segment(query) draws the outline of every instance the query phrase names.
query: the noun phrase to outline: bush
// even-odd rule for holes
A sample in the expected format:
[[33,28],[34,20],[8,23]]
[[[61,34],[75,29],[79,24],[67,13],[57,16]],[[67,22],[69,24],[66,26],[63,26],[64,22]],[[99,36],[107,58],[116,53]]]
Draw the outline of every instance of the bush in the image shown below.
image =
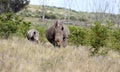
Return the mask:
[[101,22],[95,22],[93,27],[92,25],[92,28],[88,29],[90,28],[85,28],[77,26],[69,26],[70,31],[70,35],[69,42],[77,46],[82,45],[88,45],[92,47],[91,51],[91,55],[103,55],[107,54],[108,51],[112,49],[117,51],[120,52],[120,28],[115,29],[114,27],[113,29],[112,23],[107,21],[106,24],[106,26],[102,25]]
[[56,15],[52,13],[47,13],[45,16],[45,18],[50,19],[57,19],[57,15]]
[[70,20],[76,20],[78,19],[74,16],[70,16]]
[[8,14],[4,14],[0,15],[0,37],[3,38],[7,39],[8,38],[12,35],[15,34],[22,34],[20,35],[24,36],[27,30],[28,30],[31,23],[24,22],[23,19],[24,18],[20,18],[22,17],[16,15],[12,13],[6,13]]
[[89,37],[90,31],[89,33],[90,30],[86,28],[79,27],[75,26],[69,26],[70,31],[71,33],[70,32],[70,37],[69,41],[73,44],[78,46],[81,45],[85,45],[89,44]]
[[90,29],[92,30],[90,42],[91,45],[94,49],[95,50],[92,52],[94,56],[97,52],[98,54],[98,52],[100,48],[101,47],[105,46],[107,44],[106,41],[108,38],[108,28],[100,24],[102,23],[99,22],[95,22],[95,26],[94,26]]
[[4,22],[0,22],[0,37],[3,38],[7,39],[9,36],[16,32],[17,28],[14,22],[10,21],[6,22],[8,23]]
[[32,17],[33,16],[38,18],[41,17],[42,13],[41,11],[37,10],[33,13]]
[[18,23],[18,27],[16,28],[18,28],[16,33],[17,35],[22,37],[26,37],[26,32],[28,31],[31,24],[31,22],[28,22],[22,21]]
[[60,14],[55,14],[51,12],[50,13],[46,13],[45,18],[50,19],[64,19],[64,16]]
[[20,12],[20,15],[27,17],[31,17],[34,16],[31,10],[25,9],[24,11]]
[[116,28],[118,29],[114,29],[112,35],[113,39],[112,40],[112,48],[115,50],[120,52],[120,28]]

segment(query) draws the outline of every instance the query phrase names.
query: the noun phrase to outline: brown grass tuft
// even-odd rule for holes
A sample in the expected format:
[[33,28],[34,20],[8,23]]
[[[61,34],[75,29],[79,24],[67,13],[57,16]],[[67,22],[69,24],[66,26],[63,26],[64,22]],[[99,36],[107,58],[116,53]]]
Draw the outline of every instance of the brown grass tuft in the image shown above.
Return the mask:
[[44,43],[36,44],[25,39],[18,38],[14,38],[12,39],[4,40],[0,40],[0,72],[120,72],[120,57],[116,52],[110,51],[106,57],[100,56],[90,57],[89,55],[89,51],[87,47],[83,46],[78,47],[72,46],[68,46],[65,48],[55,48],[49,43]]

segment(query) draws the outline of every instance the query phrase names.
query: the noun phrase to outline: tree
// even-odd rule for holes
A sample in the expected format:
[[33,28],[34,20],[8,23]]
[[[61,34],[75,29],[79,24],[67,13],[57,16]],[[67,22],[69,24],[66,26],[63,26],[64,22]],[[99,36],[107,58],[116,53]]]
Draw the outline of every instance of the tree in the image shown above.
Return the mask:
[[106,0],[99,0],[99,2],[98,2],[94,0],[93,3],[94,6],[95,4],[94,8],[94,12],[96,12],[95,17],[95,21],[97,21],[104,22],[106,19],[105,13],[108,11],[109,7],[110,6],[108,1]]
[[30,0],[0,0],[0,15],[2,13],[13,12],[17,12],[24,8],[25,6],[29,4]]
[[99,21],[102,22],[103,25],[106,21],[110,20],[109,21],[113,22],[111,23],[119,24],[120,22],[119,20],[120,18],[119,16],[114,14],[114,13],[117,12],[117,10],[116,12],[117,8],[119,13],[120,11],[119,12],[120,6],[119,4],[120,2],[119,0],[110,0],[112,1],[108,0],[94,0],[92,4],[93,4],[94,8],[93,6],[94,12],[96,12],[95,16],[94,17],[95,21]]

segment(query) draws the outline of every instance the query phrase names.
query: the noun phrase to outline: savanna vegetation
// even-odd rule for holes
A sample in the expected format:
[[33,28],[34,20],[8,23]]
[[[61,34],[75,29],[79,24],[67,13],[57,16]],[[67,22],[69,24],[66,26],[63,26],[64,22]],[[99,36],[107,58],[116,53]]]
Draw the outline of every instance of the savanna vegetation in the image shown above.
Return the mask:
[[31,22],[27,22],[23,21],[23,18],[19,16],[12,13],[4,13],[6,14],[1,14],[0,17],[0,38],[4,38],[7,39],[14,34],[14,35],[21,36],[25,37],[26,32],[29,28],[31,26]]
[[89,50],[90,47],[85,46],[81,46],[77,47],[72,45],[72,46],[70,45],[65,48],[54,48],[50,43],[46,42],[47,43],[42,43],[36,44],[27,40],[23,38],[14,37],[11,39],[4,39],[0,40],[0,72],[118,72],[120,71],[119,66],[120,66],[119,61],[119,57],[120,57],[118,53],[114,51],[109,51],[107,55],[105,56],[89,56],[90,53]]
[[[93,55],[98,54],[99,54],[99,50],[100,50],[102,49],[101,48],[105,47],[105,48],[101,50],[103,50],[103,51],[100,51],[104,53],[104,51],[105,50],[111,50],[111,49],[115,50],[119,52],[120,44],[119,45],[120,41],[120,29],[118,28],[114,28],[112,23],[108,21],[106,21],[106,25],[102,25],[102,23],[98,21],[98,22],[93,23],[93,26],[92,24],[91,28],[84,27],[78,26],[68,25],[69,29],[70,29],[69,44],[78,46],[83,45],[87,46],[91,46],[92,50],[93,50],[92,53]],[[32,28],[33,28],[37,29],[40,33],[40,38],[41,42],[45,42],[47,41],[45,36],[45,32],[47,27],[46,25],[32,24],[30,23],[32,22],[26,22],[22,20],[24,19],[20,17],[20,16],[12,14],[13,13],[10,13],[6,14],[2,14],[0,19],[1,19],[0,24],[0,37],[3,38],[7,39],[11,36],[15,35],[16,36],[25,37],[26,35],[26,31]],[[106,54],[109,51],[105,51]],[[104,49],[107,48],[110,48],[108,49]]]
[[[64,12],[61,10],[64,8],[48,7],[50,6],[45,7],[47,8],[46,15],[45,14],[46,21],[44,22],[41,21],[41,6],[32,6],[30,5],[29,7],[17,13],[2,13],[0,16],[0,72],[52,72],[102,72],[118,72],[120,71],[119,67],[120,65],[119,60],[120,54],[119,56],[120,50],[120,31],[119,24],[116,28],[116,24],[118,20],[113,18],[119,16],[119,15],[110,14],[111,15],[110,16],[102,20],[100,18],[100,21],[94,19],[96,18],[93,17],[96,17],[97,13],[88,13],[73,11],[75,10],[69,11],[68,9],[64,9],[66,10],[64,11],[71,12],[71,16],[66,18],[68,20],[72,20],[73,25],[67,24],[70,30],[69,43],[67,47],[65,48],[55,48],[46,40],[45,33],[47,28],[50,24],[54,23],[54,20],[59,19],[64,19]],[[40,33],[40,43],[38,44],[33,43],[26,40],[26,31],[33,28],[37,29]],[[84,22],[86,25],[90,24],[90,26],[76,26],[76,21],[82,23],[80,22]],[[109,14],[103,14],[105,15],[109,15]]]

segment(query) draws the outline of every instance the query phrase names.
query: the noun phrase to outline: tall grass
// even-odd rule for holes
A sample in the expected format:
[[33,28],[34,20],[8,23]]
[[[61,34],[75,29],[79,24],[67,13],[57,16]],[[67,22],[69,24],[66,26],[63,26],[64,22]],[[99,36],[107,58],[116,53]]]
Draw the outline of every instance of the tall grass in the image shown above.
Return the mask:
[[119,57],[120,57],[116,52],[110,51],[106,57],[99,56],[91,57],[89,55],[89,51],[87,47],[83,46],[76,47],[74,46],[68,46],[65,48],[54,48],[51,44],[47,42],[43,44],[43,43],[36,44],[28,41],[28,40],[21,38],[13,37],[13,39],[7,39],[9,40],[4,39],[0,40],[0,72],[119,72],[120,70],[119,66],[120,68]]

